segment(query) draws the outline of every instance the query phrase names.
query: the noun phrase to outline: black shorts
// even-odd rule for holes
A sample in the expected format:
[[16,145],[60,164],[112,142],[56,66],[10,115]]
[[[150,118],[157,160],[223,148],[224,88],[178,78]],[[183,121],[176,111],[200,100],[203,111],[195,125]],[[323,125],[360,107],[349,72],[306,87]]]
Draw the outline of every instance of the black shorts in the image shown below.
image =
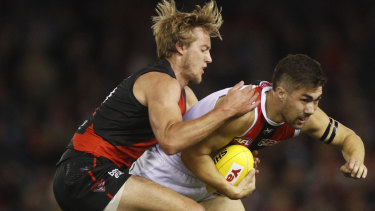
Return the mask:
[[130,176],[128,172],[128,167],[121,168],[119,167],[109,160],[103,157],[95,157],[90,154],[68,149],[63,155],[58,163],[53,185],[53,189],[55,197],[59,205],[64,211],[77,210],[103,210],[125,182]]

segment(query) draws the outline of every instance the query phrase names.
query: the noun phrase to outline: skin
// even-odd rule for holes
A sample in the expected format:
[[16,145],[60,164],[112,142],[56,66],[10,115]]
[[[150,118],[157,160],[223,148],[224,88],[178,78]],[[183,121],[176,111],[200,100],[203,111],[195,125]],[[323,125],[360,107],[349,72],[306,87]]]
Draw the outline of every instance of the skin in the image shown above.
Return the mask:
[[[200,83],[205,69],[212,60],[210,53],[211,43],[209,34],[202,27],[196,27],[193,31],[196,40],[188,46],[183,46],[176,42],[176,48],[177,52],[167,59],[171,65],[177,79],[170,77],[169,75],[157,72],[149,72],[139,77],[136,81],[133,88],[133,92],[137,100],[143,105],[148,107],[149,117],[152,129],[157,140],[164,152],[168,154],[174,154],[183,150],[199,142],[222,125],[226,120],[234,116],[240,116],[255,108],[259,103],[252,104],[257,97],[251,88],[240,89],[244,85],[243,81],[237,84],[232,88],[224,99],[222,105],[198,119],[189,121],[182,121],[182,117],[178,103],[181,93],[182,88],[186,89],[187,110],[197,102],[197,98],[193,92],[188,86],[189,83]],[[196,202],[171,190],[144,178],[132,175],[126,182],[118,210],[170,210],[171,206],[175,210],[203,210],[204,208]]]
[[[231,199],[240,199],[245,197],[252,193],[255,188],[255,180],[254,175],[250,174],[245,177],[246,181],[241,181],[238,186],[234,186],[227,182],[223,176],[218,172],[210,155],[214,152],[229,144],[233,137],[239,136],[247,130],[254,120],[254,110],[239,117],[233,119],[222,126],[203,141],[187,149],[182,152],[182,160],[187,167],[199,178],[207,184],[213,187],[220,193]],[[307,89],[303,88],[295,91],[287,92],[281,85],[274,90],[269,91],[265,94],[267,99],[266,104],[267,117],[276,122],[286,122],[296,129],[301,129],[301,133],[305,133],[318,141],[326,129],[329,122],[329,117],[317,106],[322,95],[322,87],[311,89]],[[342,152],[345,162],[340,169],[345,176],[364,179],[367,175],[367,167],[363,164],[364,160],[365,152],[363,143],[360,137],[355,134],[352,130],[339,123],[336,135],[330,145],[337,147]],[[217,106],[221,104],[223,100],[218,100]]]

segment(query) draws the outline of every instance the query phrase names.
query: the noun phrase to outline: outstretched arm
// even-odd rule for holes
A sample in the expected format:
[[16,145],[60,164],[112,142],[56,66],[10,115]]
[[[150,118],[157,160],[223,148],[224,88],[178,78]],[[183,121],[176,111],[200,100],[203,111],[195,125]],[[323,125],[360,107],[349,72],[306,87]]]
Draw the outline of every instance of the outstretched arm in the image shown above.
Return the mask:
[[326,143],[337,147],[341,150],[346,163],[342,165],[340,169],[344,174],[346,176],[354,178],[366,178],[367,174],[367,168],[364,164],[365,150],[364,145],[360,137],[352,130],[348,128],[342,124],[331,118],[326,115],[322,110],[318,108],[317,110],[310,118],[302,129],[302,132],[309,135],[315,139],[320,140]]
[[[133,90],[137,99],[143,104],[148,107],[150,123],[156,138],[166,154],[174,154],[200,141],[216,129],[223,124],[223,122],[233,116],[245,113],[259,105],[257,103],[252,104],[257,96],[251,88],[251,86],[241,89],[243,82],[239,83],[230,90],[224,100],[223,104],[200,118],[188,121],[182,121],[182,116],[178,104],[181,93],[181,87],[177,80],[165,74],[154,72],[150,72],[140,77],[136,82]],[[187,92],[188,95],[194,94],[191,92]]]

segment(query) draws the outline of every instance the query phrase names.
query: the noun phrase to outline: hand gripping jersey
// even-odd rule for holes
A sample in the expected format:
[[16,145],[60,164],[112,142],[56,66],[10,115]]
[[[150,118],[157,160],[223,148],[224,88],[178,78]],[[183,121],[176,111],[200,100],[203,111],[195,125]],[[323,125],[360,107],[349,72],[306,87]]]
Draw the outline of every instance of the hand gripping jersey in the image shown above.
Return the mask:
[[[133,165],[130,171],[131,174],[142,176],[152,180],[162,185],[170,188],[194,200],[199,201],[210,199],[212,196],[206,190],[205,184],[201,181],[191,172],[185,167],[181,159],[181,154],[167,155],[163,152],[158,144],[144,153]],[[273,145],[283,140],[291,138],[298,135],[300,130],[291,128],[287,123],[278,123],[274,122],[267,117],[266,110],[266,92],[272,89],[272,84],[263,80],[258,85],[253,87],[259,95],[257,100],[261,100],[261,104],[254,110],[255,114],[255,118],[247,130],[241,136],[233,138],[230,144],[238,144],[246,146],[251,150],[254,150]],[[213,93],[202,99],[189,110],[184,116],[184,120],[196,119],[214,109],[216,103],[219,98],[226,95],[230,88],[228,88]]]
[[[159,72],[167,74],[176,79],[176,77],[167,60],[162,60],[137,72],[122,81],[107,97],[90,117],[78,129],[73,137],[72,142],[68,148],[73,148],[76,150],[92,154],[96,157],[104,156],[113,162],[118,166],[130,166],[132,162],[136,160],[146,150],[157,143],[150,125],[147,107],[140,104],[133,94],[133,86],[138,77],[149,72]],[[182,115],[185,113],[186,105],[186,98],[184,89],[182,89],[179,105]]]
[[[242,145],[247,147],[251,150],[256,150],[267,146],[271,146],[281,141],[298,135],[300,131],[292,128],[286,123],[277,123],[268,118],[266,112],[266,92],[272,89],[272,84],[265,81],[261,81],[258,86],[254,86],[255,92],[259,93],[259,96],[257,100],[261,100],[261,104],[254,110],[255,114],[255,118],[253,123],[249,127],[245,133],[238,137],[233,138],[231,144],[237,144]],[[194,119],[199,117],[207,113],[212,110],[215,106],[218,99],[223,96],[226,95],[229,90],[229,88],[215,92],[211,94],[200,101],[189,110],[184,117],[184,120]]]

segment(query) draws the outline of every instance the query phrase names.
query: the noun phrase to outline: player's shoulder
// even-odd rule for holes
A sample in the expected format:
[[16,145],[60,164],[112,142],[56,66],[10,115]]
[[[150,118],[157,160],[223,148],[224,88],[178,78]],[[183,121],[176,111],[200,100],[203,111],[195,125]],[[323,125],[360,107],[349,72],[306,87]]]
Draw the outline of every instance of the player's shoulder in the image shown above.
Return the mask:
[[177,79],[166,73],[162,72],[155,71],[151,71],[146,73],[145,73],[141,75],[138,79],[139,80],[146,81],[149,83],[157,83],[161,82],[174,84],[178,83]]
[[149,72],[142,75],[137,79],[137,83],[138,83],[146,87],[148,87],[153,88],[150,90],[153,90],[162,89],[166,91],[169,90],[173,90],[178,89],[176,90],[181,90],[180,84],[179,83],[176,78],[174,78],[171,76],[165,73],[157,72]]
[[178,100],[181,93],[181,88],[177,80],[169,75],[164,73],[156,72],[149,72],[140,76],[135,83],[133,90],[136,95],[140,96],[144,96],[145,101],[149,102],[151,99],[159,101],[162,100],[169,100],[173,101]]

